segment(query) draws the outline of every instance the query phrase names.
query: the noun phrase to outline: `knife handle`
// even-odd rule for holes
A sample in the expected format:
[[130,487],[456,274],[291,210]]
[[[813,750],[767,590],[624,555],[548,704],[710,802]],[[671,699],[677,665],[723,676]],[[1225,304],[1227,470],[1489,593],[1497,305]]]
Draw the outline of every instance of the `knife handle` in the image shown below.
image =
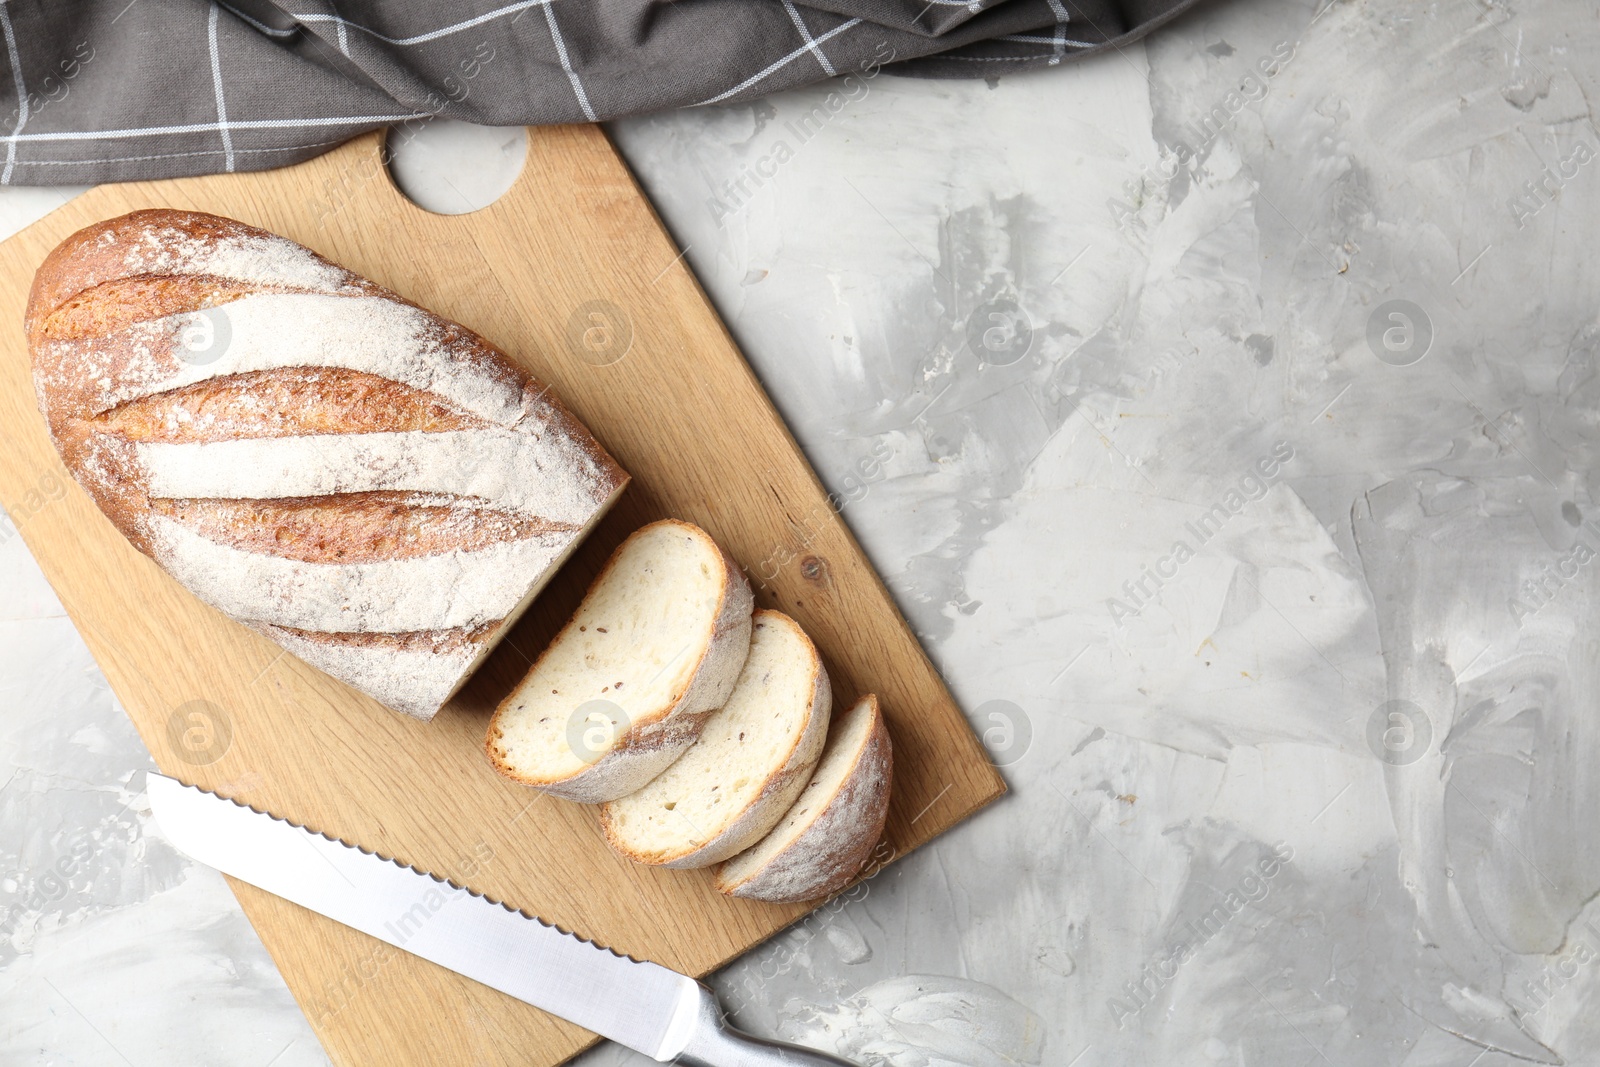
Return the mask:
[[727,1024],[714,993],[702,985],[696,1024],[676,1062],[686,1067],[859,1067],[851,1062],[806,1047],[758,1038],[737,1030]]

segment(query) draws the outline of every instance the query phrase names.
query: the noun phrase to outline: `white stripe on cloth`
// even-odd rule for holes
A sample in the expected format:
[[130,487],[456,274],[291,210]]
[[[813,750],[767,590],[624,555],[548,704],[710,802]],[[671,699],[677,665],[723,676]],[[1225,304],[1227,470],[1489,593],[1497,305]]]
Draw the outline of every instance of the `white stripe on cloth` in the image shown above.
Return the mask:
[[572,66],[565,42],[557,25],[552,4],[546,4],[543,9],[560,62],[573,88],[575,95],[584,114],[591,121],[598,121],[596,114],[591,106],[581,81]]
[[395,633],[480,626],[506,617],[519,607],[529,589],[540,581],[576,534],[569,532],[547,533],[474,550],[362,564],[310,563],[233,548],[207,539],[167,516],[151,515],[149,521],[153,557],[178,581],[206,602],[241,621],[333,633]]
[[16,161],[16,139],[22,132],[29,118],[29,104],[21,62],[7,0],[0,0],[0,26],[3,30],[9,62],[11,66],[18,99],[18,119],[7,145],[6,162],[0,176],[0,184],[9,184]]
[[[1046,37],[1035,35],[1016,34],[999,37],[995,40],[1024,43],[1030,43],[1054,45],[1059,43],[1067,47],[1086,48],[1096,47],[1106,42],[1089,42],[1073,40],[1063,38],[1059,41],[1053,37]],[[926,58],[934,59],[941,58],[963,58],[957,57],[934,55]],[[1019,58],[1039,58],[1037,57],[1015,57]]]
[[[766,68],[730,89],[716,96],[700,101],[692,106],[704,106],[717,103],[736,95],[787,65],[794,60],[810,51],[811,45],[805,45],[781,58]],[[819,45],[863,22],[862,18],[852,18],[825,33],[815,37],[814,43]]]
[[277,29],[266,24],[237,9],[231,5],[217,0],[229,13],[265,35],[280,39],[286,39],[294,36],[297,30],[292,28],[288,29]]
[[1046,55],[1040,54],[1009,56],[966,56],[942,54],[935,54],[920,58],[925,60],[979,62],[1024,62],[1050,58]]
[[429,117],[429,113],[415,112],[401,115],[371,115],[271,120],[234,120],[226,122],[195,123],[179,125],[87,131],[56,131],[40,133],[16,133],[0,136],[0,140],[8,143],[105,140],[156,135],[214,132],[225,128],[229,130],[262,129],[296,129],[306,127],[387,124]]
[[[221,149],[185,152],[163,153],[133,156],[111,157],[102,156],[89,159],[69,160],[18,160],[18,166],[30,167],[94,165],[109,162],[136,162],[202,156],[213,156],[223,154]],[[314,148],[330,146],[344,143],[342,139],[262,149],[236,148],[235,155],[298,152]]]
[[391,432],[238,439],[209,442],[141,442],[135,446],[135,459],[145,476],[149,496],[164,499],[286,499],[366,492],[402,492],[443,499],[470,498],[531,517],[582,528],[604,499],[595,479],[587,476],[569,441],[503,429],[433,432]]
[[1056,17],[1057,21],[1053,39],[1053,55],[1051,61],[1051,65],[1059,64],[1064,54],[1066,26],[1070,20],[1070,16],[1060,0],[1048,0],[1049,5]]
[[209,7],[208,24],[208,45],[217,114],[225,159],[225,168],[227,172],[234,172],[235,166],[231,133],[227,126],[227,113],[219,58],[218,39],[218,26],[219,6],[214,0]]
[[288,13],[289,17],[304,23],[321,22],[333,22],[343,27],[359,31],[385,43],[400,46],[408,46],[427,42],[483,24],[510,13],[548,4],[554,0],[523,0],[476,17],[431,31],[405,38],[394,38],[337,15]]
[[827,75],[832,78],[838,74],[821,47],[817,45],[803,19],[801,15],[791,0],[783,0],[784,5],[793,23]]

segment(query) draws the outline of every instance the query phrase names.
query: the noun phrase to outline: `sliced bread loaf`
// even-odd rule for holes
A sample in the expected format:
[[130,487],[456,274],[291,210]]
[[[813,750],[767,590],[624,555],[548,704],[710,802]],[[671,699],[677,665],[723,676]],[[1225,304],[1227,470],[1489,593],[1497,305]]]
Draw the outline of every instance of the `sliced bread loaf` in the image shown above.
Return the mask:
[[312,665],[401,713],[430,720],[498,643],[621,492],[628,476],[546,387],[484,339],[274,233],[206,213],[151,208],[95,224],[69,237],[46,257],[33,281],[25,324],[39,406],[66,467],[120,532],[193,594]]
[[820,899],[845,888],[866,866],[886,822],[892,774],[892,748],[877,698],[869,694],[833,722],[822,758],[804,791],[777,827],[753,847],[723,864],[716,874],[717,888],[726,894],[775,902],[796,902]]
[[813,643],[796,622],[778,611],[756,611],[749,653],[736,686],[723,708],[710,718],[699,740],[687,754],[642,789],[602,807],[602,821],[608,841],[617,852],[640,862],[678,868],[705,867],[735,855],[761,838],[780,820],[802,790],[822,752],[831,705],[830,683]]
[[570,800],[596,804],[635,792],[666,769],[698,739],[707,718],[729,698],[749,650],[753,596],[741,571],[703,530],[685,521],[663,520],[638,529],[612,555],[572,617],[493,716],[486,737],[486,753],[494,767],[509,778]]

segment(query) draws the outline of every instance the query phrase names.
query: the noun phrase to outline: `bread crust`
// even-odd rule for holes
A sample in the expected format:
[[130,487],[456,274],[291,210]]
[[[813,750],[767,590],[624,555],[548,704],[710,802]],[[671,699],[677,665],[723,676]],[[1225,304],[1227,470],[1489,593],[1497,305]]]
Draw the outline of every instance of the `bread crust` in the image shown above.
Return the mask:
[[[560,402],[483,338],[280,236],[228,218],[156,208],[98,222],[68,237],[43,260],[30,290],[25,318],[38,404],[67,469],[126,538],[200,596],[239,620],[393,708],[426,720],[455,692],[625,485],[628,476]],[[317,449],[373,442],[374,464],[402,441],[423,452],[457,440],[463,453],[475,435],[544,446],[561,461],[544,468],[513,463],[500,473],[504,481],[570,478],[571,514],[549,518],[522,500],[505,505],[477,498],[470,484],[482,471],[448,469],[422,492],[391,485],[339,487],[335,470],[311,493],[280,492],[266,469],[253,489],[251,464],[228,462],[242,443],[261,442],[260,456],[293,447],[314,458],[283,461],[305,481],[315,481]],[[384,591],[404,579],[407,564],[439,570],[450,557],[481,571],[518,544],[520,568],[501,572],[502,596],[480,614],[458,610],[459,624],[433,625],[412,594],[409,612],[383,608]],[[331,636],[296,614],[308,588],[334,602],[345,580],[371,586],[367,607]],[[179,493],[157,483],[156,454],[195,469],[233,470],[237,486],[210,494]],[[195,359],[182,333],[199,313],[233,320],[232,332],[213,355]],[[227,582],[257,582],[217,597],[219,559]],[[279,569],[255,580],[243,572],[279,561]],[[399,659],[393,637],[408,634],[406,657]],[[411,341],[414,351],[390,344],[394,336]],[[355,481],[382,481],[370,468]],[[468,590],[495,586],[489,574]]]
[[728,895],[771,902],[790,903],[821,899],[844,889],[865,870],[886,823],[893,771],[892,745],[877,697],[869,695],[873,724],[853,767],[799,835],[765,864],[742,877],[730,876],[726,862],[715,874],[717,889]]
[[[24,314],[30,345],[37,339],[45,319],[75,297],[100,285],[134,276],[172,274],[160,269],[164,261],[158,242],[142,249],[136,246],[130,258],[128,236],[169,232],[189,240],[211,243],[267,233],[235,220],[206,213],[169,209],[144,209],[90,225],[69,236],[47,255],[36,273]],[[387,290],[316,255],[316,260],[334,273],[339,285],[355,292],[392,296]]]
[[[767,777],[760,791],[736,818],[697,849],[679,855],[662,851],[644,852],[630,846],[616,828],[610,803],[601,808],[602,828],[611,847],[620,854],[637,862],[675,869],[693,869],[711,866],[751,847],[778,823],[804,789],[819,758],[827,732],[831,702],[831,682],[813,642],[805,635],[813,684],[803,729],[794,736],[780,768]],[[779,611],[764,609],[754,612],[753,625],[773,616],[800,631],[798,624]]]
[[[749,649],[754,597],[748,581],[734,560],[701,528],[678,519],[663,519],[634,531],[614,552],[590,586],[589,594],[605,582],[630,542],[651,530],[673,525],[716,546],[724,571],[716,618],[698,664],[675,695],[661,707],[637,715],[606,754],[564,779],[539,779],[520,773],[508,762],[499,746],[503,736],[500,723],[522,691],[526,679],[499,704],[488,728],[483,749],[491,765],[506,778],[567,800],[596,805],[637,791],[664,771],[697,741],[709,717],[725,701],[735,683]],[[544,660],[577,623],[576,616],[567,622],[530,668],[527,678],[535,676]]]

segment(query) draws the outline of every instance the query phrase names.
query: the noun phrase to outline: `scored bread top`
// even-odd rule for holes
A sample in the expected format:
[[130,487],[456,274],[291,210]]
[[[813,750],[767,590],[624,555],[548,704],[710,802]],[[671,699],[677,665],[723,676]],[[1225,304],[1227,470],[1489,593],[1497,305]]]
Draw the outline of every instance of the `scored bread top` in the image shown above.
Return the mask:
[[635,791],[664,770],[697,740],[706,719],[730,694],[749,650],[753,596],[741,571],[704,531],[691,524],[669,518],[636,530],[611,556],[577,610],[516,689],[496,710],[484,743],[489,760],[505,776],[570,800],[597,804]]
[[390,706],[426,719],[452,694],[622,489],[627,476],[555,397],[474,332],[426,311],[287,239],[226,218],[191,212],[152,209],[105,221],[73,234],[45,259],[29,297],[26,321],[39,406],[68,468],[125,536],[203,599]]
[[780,823],[753,847],[722,864],[716,875],[717,888],[726,894],[775,902],[795,902],[820,899],[844,888],[865,869],[886,823],[893,764],[892,747],[876,695],[867,695],[833,721],[821,759],[807,785]]
[[677,868],[707,867],[743,850],[766,834],[793,803],[821,754],[831,708],[831,691],[827,674],[812,641],[795,621],[779,611],[759,610],[754,615],[750,650],[738,681],[724,706],[710,717],[696,745],[644,788],[602,807],[602,823],[609,843],[618,852],[637,861]]

